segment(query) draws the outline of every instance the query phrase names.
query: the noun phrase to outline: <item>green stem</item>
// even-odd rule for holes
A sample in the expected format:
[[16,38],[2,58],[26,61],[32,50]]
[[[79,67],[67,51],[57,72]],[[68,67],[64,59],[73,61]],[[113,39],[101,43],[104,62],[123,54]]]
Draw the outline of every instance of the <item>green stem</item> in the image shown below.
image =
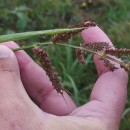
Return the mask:
[[96,54],[96,55],[100,56],[100,54],[89,49],[85,48],[72,45],[59,43],[55,45],[59,45],[69,47],[77,49],[80,49],[86,51],[90,53]]
[[100,54],[89,49],[76,46],[62,43],[54,44],[51,42],[42,42],[44,43],[39,43],[28,46],[23,47],[14,49],[12,50],[15,51],[22,50],[34,48],[35,46],[48,45],[48,44],[53,45],[58,45],[62,46],[69,47],[77,49],[80,49],[86,51],[90,53],[97,54],[95,55],[102,56]]
[[37,44],[33,45],[32,45],[19,48],[11,49],[15,52],[16,51],[28,49],[34,48],[36,45]]
[[43,45],[54,44],[51,42],[44,42],[42,43],[38,43],[28,46],[18,48],[12,49],[14,52],[16,51],[29,49],[34,48],[34,47]]
[[29,32],[17,33],[5,35],[0,36],[0,42],[1,42],[12,41],[10,40],[15,41],[23,39],[27,39],[31,38],[35,36],[46,35],[52,35],[61,33],[70,32],[71,32],[84,29],[83,26],[82,28],[78,28],[66,29],[54,29],[50,30],[36,31]]
[[44,43],[39,43],[24,47],[13,49],[13,51],[24,50],[25,49],[34,48],[35,46],[48,45],[57,45],[62,46],[69,47],[77,49],[80,49],[88,52],[99,56],[99,57],[104,59],[108,59],[115,62],[116,63],[117,63],[127,68],[127,67],[124,63],[119,60],[108,55],[102,54],[103,53],[98,53],[89,49],[76,46],[62,43],[54,44],[51,42],[42,42]]

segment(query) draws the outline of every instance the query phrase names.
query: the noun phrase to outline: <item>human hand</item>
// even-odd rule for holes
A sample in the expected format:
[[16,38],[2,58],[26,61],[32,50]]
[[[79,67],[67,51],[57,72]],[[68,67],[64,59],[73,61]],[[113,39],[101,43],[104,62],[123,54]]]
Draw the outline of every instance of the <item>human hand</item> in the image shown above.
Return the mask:
[[[0,130],[62,130],[86,130],[118,130],[121,117],[125,104],[127,92],[127,88],[128,76],[126,72],[122,69],[118,69],[113,72],[109,71],[106,67],[104,67],[103,63],[98,61],[98,57],[95,56],[94,59],[99,76],[99,77],[95,84],[90,97],[90,101],[86,104],[78,108],[69,96],[64,92],[64,94],[67,104],[66,104],[62,96],[55,91],[44,71],[23,51],[18,51],[14,54],[11,50],[4,46],[0,46],[0,116]],[[112,43],[108,38],[98,27],[94,27],[83,31],[82,34],[84,41],[91,42],[99,42],[99,41]],[[13,42],[2,43],[10,48],[17,48],[18,46]],[[69,116],[67,112],[71,112]],[[67,105],[69,105],[69,110]]]

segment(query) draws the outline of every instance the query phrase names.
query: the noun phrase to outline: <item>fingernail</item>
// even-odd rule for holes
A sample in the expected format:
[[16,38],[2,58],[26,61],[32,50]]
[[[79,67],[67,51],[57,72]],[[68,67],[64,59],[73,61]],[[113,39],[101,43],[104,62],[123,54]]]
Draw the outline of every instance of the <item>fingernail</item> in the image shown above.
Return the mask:
[[3,45],[0,45],[0,59],[4,58],[8,58],[10,55],[11,54],[11,50],[7,47]]

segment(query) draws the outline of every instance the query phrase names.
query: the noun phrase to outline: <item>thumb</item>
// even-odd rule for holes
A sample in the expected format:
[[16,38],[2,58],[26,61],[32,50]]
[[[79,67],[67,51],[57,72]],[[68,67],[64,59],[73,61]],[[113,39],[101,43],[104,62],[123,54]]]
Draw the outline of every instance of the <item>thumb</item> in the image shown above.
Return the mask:
[[20,77],[19,68],[17,60],[15,55],[12,50],[7,47],[3,45],[0,45],[0,103],[1,101],[1,100],[5,100],[6,97],[7,101],[9,98],[9,100],[13,100],[14,98],[12,97],[16,97],[17,94],[18,96],[18,93],[23,93],[23,87]]
[[6,81],[9,80],[15,80],[15,81],[20,78],[19,69],[18,63],[15,55],[12,50],[7,47],[3,45],[0,45],[0,79],[1,81],[6,80]]

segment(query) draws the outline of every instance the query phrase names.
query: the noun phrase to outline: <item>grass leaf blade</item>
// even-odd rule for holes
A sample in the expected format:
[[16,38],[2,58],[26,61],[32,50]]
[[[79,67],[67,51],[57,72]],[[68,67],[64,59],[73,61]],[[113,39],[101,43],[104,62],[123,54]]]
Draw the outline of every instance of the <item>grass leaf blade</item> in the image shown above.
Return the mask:
[[12,41],[10,40],[15,41],[24,39],[28,39],[31,38],[35,36],[46,35],[51,35],[67,32],[71,32],[79,30],[82,30],[84,28],[73,28],[71,29],[57,29],[47,30],[37,31],[27,32],[17,33],[5,35],[1,35],[0,38],[0,42],[1,42]]

